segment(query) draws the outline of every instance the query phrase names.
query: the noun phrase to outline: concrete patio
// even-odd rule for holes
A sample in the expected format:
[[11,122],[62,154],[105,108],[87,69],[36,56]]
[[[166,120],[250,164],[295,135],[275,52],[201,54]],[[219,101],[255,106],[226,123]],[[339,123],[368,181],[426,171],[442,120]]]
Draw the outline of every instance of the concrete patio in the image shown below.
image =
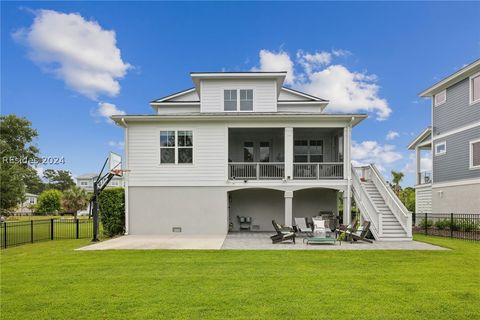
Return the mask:
[[449,250],[445,248],[425,243],[414,241],[389,242],[381,241],[374,241],[374,243],[358,242],[352,244],[348,242],[338,242],[335,244],[303,244],[303,237],[297,237],[296,245],[289,242],[277,244],[272,244],[269,236],[274,233],[268,232],[234,232],[226,235],[184,235],[180,234],[164,235],[128,235],[96,243],[77,249],[78,250],[119,250],[123,249],[138,250],[151,250],[156,249],[179,250]]

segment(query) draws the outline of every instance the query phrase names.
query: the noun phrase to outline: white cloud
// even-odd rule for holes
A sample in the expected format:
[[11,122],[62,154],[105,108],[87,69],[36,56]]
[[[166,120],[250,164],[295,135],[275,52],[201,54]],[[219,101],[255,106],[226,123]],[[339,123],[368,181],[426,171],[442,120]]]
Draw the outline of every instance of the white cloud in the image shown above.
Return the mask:
[[393,140],[399,137],[401,135],[398,132],[390,130],[387,134],[386,136],[386,140]]
[[113,148],[120,149],[124,149],[124,142],[122,141],[114,141],[112,140],[108,142],[108,145]]
[[100,102],[98,105],[98,109],[93,113],[93,116],[98,117],[104,118],[105,121],[109,123],[113,123],[113,121],[110,117],[114,115],[126,115],[125,111],[121,110],[115,105],[111,103],[104,102]]
[[260,66],[258,67],[252,68],[252,71],[287,71],[287,75],[285,81],[286,84],[293,84],[294,80],[295,80],[294,65],[293,61],[290,58],[289,54],[283,51],[280,51],[277,53],[262,49],[259,54],[260,60]]
[[397,161],[403,158],[402,154],[396,151],[396,146],[387,144],[382,145],[375,141],[366,140],[360,143],[352,142],[352,163],[356,166],[369,164],[374,163],[381,171],[385,171],[385,167],[391,165]]
[[[379,93],[380,89],[377,76],[366,72],[351,71],[346,67],[340,64],[332,64],[333,57],[347,56],[352,54],[345,50],[338,49],[331,52],[306,53],[300,50],[297,52],[296,61],[293,61],[288,53],[284,51],[274,52],[263,49],[260,53],[260,67],[251,70],[272,71],[289,71],[285,83],[295,88],[319,97],[330,100],[327,111],[346,112],[375,112],[377,120],[386,120],[392,111],[386,99],[380,97]],[[297,73],[296,68],[302,70]]]
[[120,85],[118,80],[124,77],[127,71],[131,66],[122,60],[120,50],[116,45],[116,35],[114,31],[104,29],[95,21],[85,20],[79,13],[63,13],[51,10],[38,10],[31,26],[27,29],[20,29],[12,34],[14,39],[26,45],[29,49],[29,56],[31,60],[40,65],[43,69],[61,79],[73,90],[92,99],[96,99],[100,95],[116,96],[120,91]]
[[[420,172],[431,172],[432,170],[432,159],[431,152],[424,152],[424,153],[420,158]],[[414,174],[416,170],[416,158],[415,154],[410,154],[409,158],[409,162],[400,170],[406,174]]]

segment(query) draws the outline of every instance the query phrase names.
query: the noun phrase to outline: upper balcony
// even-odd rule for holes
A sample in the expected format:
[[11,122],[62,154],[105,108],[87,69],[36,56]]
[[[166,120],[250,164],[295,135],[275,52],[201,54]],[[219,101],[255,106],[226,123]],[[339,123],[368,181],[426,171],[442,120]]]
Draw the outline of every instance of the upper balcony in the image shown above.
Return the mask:
[[343,128],[293,128],[293,140],[285,139],[285,128],[230,128],[228,142],[228,180],[305,180],[344,179],[344,168],[343,155],[344,151],[343,138]]

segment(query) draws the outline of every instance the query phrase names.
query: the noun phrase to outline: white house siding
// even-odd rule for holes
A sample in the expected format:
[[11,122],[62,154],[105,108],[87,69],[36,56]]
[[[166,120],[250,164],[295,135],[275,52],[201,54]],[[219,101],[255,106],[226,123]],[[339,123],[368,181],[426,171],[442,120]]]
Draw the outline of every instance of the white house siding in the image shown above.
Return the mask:
[[415,208],[416,213],[426,213],[424,212],[431,213],[432,211],[432,189],[430,184],[423,184],[425,185],[420,185],[415,187],[416,203],[416,210]]
[[432,213],[452,213],[475,214],[480,214],[480,183],[475,183],[475,184],[441,187],[432,186]]
[[[144,186],[181,185],[198,185],[216,183],[224,183],[226,179],[226,167],[227,163],[226,152],[227,133],[224,124],[219,122],[204,123],[186,122],[178,123],[171,122],[152,124],[148,123],[130,124],[128,130],[128,151],[129,187]],[[160,141],[159,134],[161,130],[171,130],[192,130],[194,142],[194,163],[181,165],[165,164],[160,164]]]
[[181,234],[226,234],[228,229],[227,214],[227,193],[224,187],[129,187],[129,234],[141,234],[145,235],[154,234],[172,234],[172,228],[177,227],[181,227]]
[[318,105],[292,104],[279,104],[277,107],[277,111],[280,112],[322,112],[322,108]]
[[254,109],[255,112],[272,112],[276,111],[276,104],[277,100],[276,91],[276,82],[272,79],[258,79],[254,80],[201,80],[201,112],[224,112],[224,89],[253,89]]
[[195,113],[200,112],[200,107],[197,103],[197,105],[193,105],[189,104],[190,105],[168,105],[170,106],[162,105],[158,107],[157,108],[157,114],[162,115],[168,114],[189,113]]
[[192,91],[167,100],[168,101],[198,101],[200,100],[196,90],[194,90]]

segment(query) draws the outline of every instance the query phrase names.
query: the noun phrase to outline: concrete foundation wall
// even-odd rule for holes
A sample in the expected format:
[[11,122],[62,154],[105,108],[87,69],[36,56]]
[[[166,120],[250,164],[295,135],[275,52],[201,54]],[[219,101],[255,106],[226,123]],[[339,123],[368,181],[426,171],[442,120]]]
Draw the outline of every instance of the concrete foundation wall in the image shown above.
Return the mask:
[[293,217],[312,217],[318,215],[320,211],[331,211],[336,214],[338,213],[337,204],[337,199],[336,190],[326,189],[308,189],[304,190],[294,191],[293,202]]
[[252,218],[252,231],[273,231],[272,220],[276,220],[279,224],[284,224],[284,217],[285,207],[284,192],[282,191],[267,189],[245,189],[243,190],[237,190],[229,193],[229,221],[233,223],[233,231],[239,231],[239,222],[237,216],[247,216]]
[[172,227],[182,227],[182,234],[224,234],[228,231],[227,212],[227,193],[225,188],[219,187],[129,187],[129,234],[172,234]]
[[432,187],[432,213],[465,213],[480,214],[480,184],[475,184],[445,187]]

